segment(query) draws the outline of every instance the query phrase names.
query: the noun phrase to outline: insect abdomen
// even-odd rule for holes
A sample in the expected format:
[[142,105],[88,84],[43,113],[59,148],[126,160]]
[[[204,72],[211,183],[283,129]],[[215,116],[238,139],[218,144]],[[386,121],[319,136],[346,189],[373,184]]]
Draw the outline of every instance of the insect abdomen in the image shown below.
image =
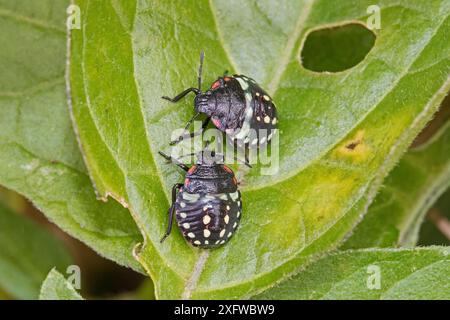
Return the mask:
[[179,191],[175,205],[177,223],[185,239],[194,246],[202,248],[213,248],[221,245],[227,242],[235,232],[239,224],[242,209],[241,196],[239,191],[231,193],[213,194],[191,194],[184,191]]

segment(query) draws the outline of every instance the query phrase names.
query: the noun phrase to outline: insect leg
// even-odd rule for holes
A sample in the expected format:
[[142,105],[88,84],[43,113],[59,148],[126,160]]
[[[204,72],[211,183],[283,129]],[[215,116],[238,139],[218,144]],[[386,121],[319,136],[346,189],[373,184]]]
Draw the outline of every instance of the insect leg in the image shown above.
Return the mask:
[[198,94],[202,92],[197,88],[195,88],[191,87],[178,94],[178,95],[173,98],[168,97],[166,96],[162,96],[162,98],[171,102],[175,103],[177,102],[188,94],[188,93],[193,92],[197,95]]
[[168,225],[165,233],[160,242],[161,243],[170,235],[172,228],[173,220],[175,209],[175,204],[177,192],[183,185],[184,184],[178,183],[174,185],[172,189],[172,202],[171,206],[168,211]]
[[[174,145],[177,144],[183,140],[188,138],[192,138],[201,134],[210,122],[210,118],[208,117],[203,121],[201,129],[195,132],[184,134],[180,136],[175,140],[170,142],[170,145]],[[195,118],[200,114],[198,113],[190,120],[185,128],[186,131],[192,123]]]
[[179,161],[178,160],[171,157],[172,156],[167,155],[161,151],[159,151],[159,154],[165,158],[167,160],[173,163],[182,169],[186,171],[190,170],[189,169],[189,167],[183,163]]

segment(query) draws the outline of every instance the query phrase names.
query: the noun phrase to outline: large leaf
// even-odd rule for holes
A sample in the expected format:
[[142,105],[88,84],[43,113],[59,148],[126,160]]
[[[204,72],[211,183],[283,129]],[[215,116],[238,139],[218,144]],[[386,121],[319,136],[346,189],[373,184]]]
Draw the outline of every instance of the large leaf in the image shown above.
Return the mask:
[[[104,2],[80,0],[82,21],[81,30],[71,30],[70,81],[72,111],[89,170],[99,193],[127,204],[135,220],[145,235],[145,242],[136,256],[154,280],[158,298],[238,298],[251,296],[290,274],[314,256],[337,246],[363,214],[384,177],[413,138],[429,119],[449,88],[449,58],[450,3],[446,1],[381,1],[382,27],[377,33],[375,45],[364,61],[352,69],[334,74],[309,72],[299,64],[298,53],[303,40],[311,29],[352,21],[364,21],[369,1],[320,1],[261,1],[257,3],[248,1],[120,1]],[[166,164],[156,155],[158,150],[166,149],[172,130],[183,125],[192,113],[192,101],[170,106],[159,98],[163,94],[172,95],[195,83],[195,72],[200,49],[206,51],[205,72],[206,83],[227,69],[255,77],[273,96],[278,105],[280,117],[280,173],[275,176],[261,176],[256,168],[246,175],[243,196],[244,209],[241,227],[230,243],[218,250],[203,251],[190,248],[177,231],[162,245],[159,241],[167,222],[170,186],[183,178],[175,168]]]
[[[312,264],[308,269],[281,283],[275,287],[256,297],[262,299],[439,299],[446,300],[450,299],[450,249],[443,247],[431,247],[418,249],[378,249],[350,250],[327,256]],[[376,281],[379,275],[379,282]]]
[[80,295],[68,281],[64,277],[64,276],[55,269],[52,269],[49,273],[42,285],[39,297],[40,300],[84,300]]
[[414,246],[418,239],[419,230],[426,213],[439,197],[450,185],[450,120],[427,143],[409,151],[401,160],[397,167],[393,170],[387,179],[381,191],[370,208],[365,218],[356,228],[353,234],[342,248],[388,247],[395,246]]
[[11,211],[0,203],[0,287],[13,296],[20,299],[37,299],[39,294],[40,285],[50,270],[55,267],[61,270],[66,270],[66,267],[71,264],[72,260],[65,247],[52,235],[42,227],[31,221],[25,217]]
[[10,1],[0,0],[0,41],[2,45],[0,52],[0,153],[0,184],[21,193],[31,200],[48,218],[70,234],[86,243],[99,253],[121,264],[140,270],[140,266],[133,258],[131,252],[136,242],[140,241],[141,237],[127,210],[116,203],[102,203],[97,201],[74,136],[66,103],[64,83],[65,51],[65,14],[67,5],[67,1]]

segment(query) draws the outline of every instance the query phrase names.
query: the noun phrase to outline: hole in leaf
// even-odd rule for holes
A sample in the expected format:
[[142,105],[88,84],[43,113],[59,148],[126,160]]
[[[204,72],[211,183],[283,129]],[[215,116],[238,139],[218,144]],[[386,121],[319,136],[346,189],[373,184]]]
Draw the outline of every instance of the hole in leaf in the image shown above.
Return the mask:
[[303,46],[301,53],[301,59],[303,66],[307,69],[318,72],[337,72],[346,70],[356,65],[363,60],[374,45],[375,41],[375,34],[360,24],[352,23],[347,25],[317,30],[308,34]]

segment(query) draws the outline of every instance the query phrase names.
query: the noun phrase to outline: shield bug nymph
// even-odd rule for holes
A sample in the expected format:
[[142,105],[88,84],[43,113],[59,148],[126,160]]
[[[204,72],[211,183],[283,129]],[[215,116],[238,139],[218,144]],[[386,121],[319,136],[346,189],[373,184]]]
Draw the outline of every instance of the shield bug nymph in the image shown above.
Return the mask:
[[[212,83],[211,87],[203,93],[201,89],[202,81],[202,70],[204,54],[202,52],[200,56],[200,63],[198,77],[198,88],[191,87],[185,90],[173,98],[163,96],[163,98],[172,102],[177,102],[191,92],[195,93],[194,105],[195,107],[195,114],[188,122],[185,128],[188,129],[194,120],[201,114],[205,114],[208,117],[203,121],[202,130],[206,128],[210,120],[220,131],[224,132],[234,141],[240,146],[248,146],[252,147],[261,146],[268,142],[276,132],[278,119],[276,108],[270,95],[265,91],[251,78],[244,75],[222,76]],[[201,133],[201,131],[187,135],[181,136],[170,144],[175,144],[187,137],[192,137]],[[265,135],[260,135],[262,131]]]
[[238,183],[233,171],[227,166],[217,160],[219,155],[211,151],[203,150],[197,154],[197,164],[190,167],[179,161],[159,151],[164,158],[186,171],[184,183],[176,183],[172,189],[172,203],[168,211],[169,220],[167,229],[161,243],[170,235],[174,216],[178,226],[186,240],[193,246],[208,249],[217,247],[227,242],[236,231],[240,221],[242,210],[241,194],[238,188]]

